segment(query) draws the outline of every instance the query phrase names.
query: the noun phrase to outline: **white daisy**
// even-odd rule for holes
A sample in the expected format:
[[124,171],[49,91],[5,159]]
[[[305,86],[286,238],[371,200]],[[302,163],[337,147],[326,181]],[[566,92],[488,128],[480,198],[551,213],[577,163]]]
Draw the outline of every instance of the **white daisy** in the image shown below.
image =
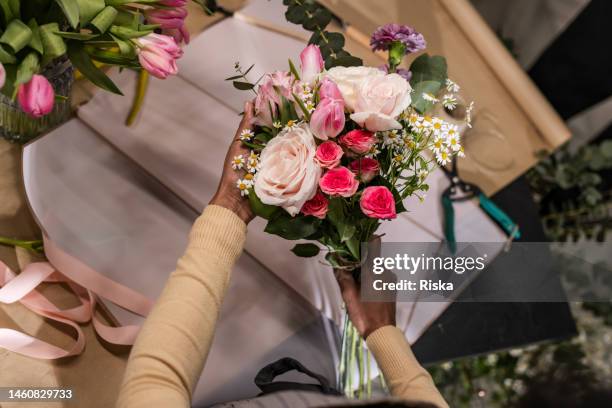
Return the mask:
[[423,92],[422,94],[422,98],[427,101],[429,102],[436,103],[439,101],[435,96],[429,93]]
[[243,156],[243,155],[234,156],[234,157],[232,161],[232,168],[235,170],[239,170],[243,168],[245,164],[245,160]]
[[241,196],[245,196],[249,194],[249,190],[251,186],[250,182],[247,181],[242,179],[238,179],[236,185],[237,187],[240,191]]
[[436,159],[440,165],[445,165],[450,162],[451,157],[450,156],[449,152],[446,150],[442,150],[438,152],[436,152]]
[[457,93],[460,91],[460,86],[456,83],[450,79],[447,79],[446,82],[446,88],[448,92]]
[[297,127],[298,121],[294,120],[289,120],[285,126],[284,130],[288,130],[293,129],[296,125]]
[[457,106],[457,102],[458,103],[457,99],[454,95],[450,94],[445,94],[442,99],[442,103],[445,109],[453,111]]
[[443,133],[446,127],[444,121],[438,118],[433,118],[431,123],[431,127],[434,133],[434,135],[439,135]]
[[446,150],[444,137],[440,136],[436,136],[432,144],[431,149],[436,153]]
[[417,175],[420,181],[422,181],[426,179],[429,174],[429,172],[428,171],[424,169],[420,169],[417,173]]
[[456,135],[448,136],[446,140],[446,144],[453,152],[457,152],[461,150],[461,146],[459,140],[458,134],[454,134]]
[[240,137],[239,137],[241,141],[250,141],[254,136],[254,132],[249,129],[245,129],[240,133]]
[[273,127],[277,129],[283,128],[282,127],[282,125],[280,121],[274,121],[273,123]]
[[400,139],[398,131],[399,130],[393,130],[386,132],[384,132],[383,137],[383,144],[386,146],[394,145],[397,144]]

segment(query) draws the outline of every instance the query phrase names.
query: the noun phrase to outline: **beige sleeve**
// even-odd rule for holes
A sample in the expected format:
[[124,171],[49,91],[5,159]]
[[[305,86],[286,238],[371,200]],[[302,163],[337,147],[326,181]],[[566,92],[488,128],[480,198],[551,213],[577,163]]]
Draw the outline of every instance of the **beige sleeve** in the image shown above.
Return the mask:
[[176,269],[171,275],[161,295],[144,324],[130,355],[117,406],[134,408],[177,407],[189,407],[191,394],[204,366],[211,345],[220,308],[229,280],[231,269],[242,251],[246,234],[246,224],[231,211],[219,206],[209,205],[195,223],[190,234],[188,247],[179,261]]
[[409,401],[430,403],[439,408],[448,408],[448,405],[436,387],[430,375],[419,363],[412,352],[403,332],[394,326],[385,326],[371,333],[366,340],[368,347],[373,354],[381,370],[393,396]]

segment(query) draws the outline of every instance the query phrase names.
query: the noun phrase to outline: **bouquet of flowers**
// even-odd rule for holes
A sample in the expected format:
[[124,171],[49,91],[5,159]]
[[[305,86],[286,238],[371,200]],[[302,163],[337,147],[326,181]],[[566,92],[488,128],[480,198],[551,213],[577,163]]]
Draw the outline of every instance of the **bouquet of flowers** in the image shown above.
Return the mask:
[[[394,220],[404,209],[403,200],[413,195],[423,199],[428,188],[426,177],[437,164],[444,165],[455,155],[463,155],[459,127],[431,114],[441,108],[449,112],[457,109],[459,86],[447,77],[447,67],[444,57],[423,54],[414,60],[409,70],[398,68],[405,56],[425,50],[425,38],[411,27],[389,24],[376,30],[371,39],[372,50],[388,52],[388,63],[381,68],[360,66],[359,58],[349,58],[351,66],[341,66],[342,59],[330,59],[326,69],[322,53],[330,54],[329,47],[320,47],[312,42],[300,54],[300,70],[289,60],[289,70],[266,74],[254,85],[245,78],[251,68],[244,71],[236,64],[237,75],[229,78],[236,88],[255,91],[254,110],[254,131],[246,130],[240,136],[243,144],[251,149],[250,154],[233,157],[233,168],[242,174],[236,186],[249,200],[254,213],[268,220],[265,231],[289,240],[308,240],[314,242],[297,244],[292,250],[296,255],[306,257],[318,255],[322,248],[326,249],[325,259],[333,267],[354,271],[358,277],[361,261],[360,244],[371,240],[383,220]],[[358,334],[346,318],[341,366],[341,381],[348,395],[352,395],[350,375],[355,358],[347,350],[355,350]],[[466,125],[470,127],[472,104],[465,111]],[[356,357],[361,363],[359,372],[363,374],[363,354]]]
[[17,100],[21,109],[32,118],[39,118],[52,112],[56,99],[64,99],[69,95],[55,95],[54,87],[45,75],[54,63],[69,61],[85,77],[96,85],[108,91],[121,94],[121,90],[97,67],[102,64],[147,71],[157,78],[164,78],[177,72],[176,59],[183,55],[179,44],[190,39],[183,25],[187,14],[185,7],[187,0],[2,0],[0,5],[0,91],[8,98]]

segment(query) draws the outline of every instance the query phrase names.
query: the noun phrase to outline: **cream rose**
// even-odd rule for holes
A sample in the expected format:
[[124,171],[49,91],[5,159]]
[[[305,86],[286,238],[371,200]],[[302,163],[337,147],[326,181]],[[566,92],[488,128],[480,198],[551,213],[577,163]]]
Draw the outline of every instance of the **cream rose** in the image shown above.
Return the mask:
[[338,66],[332,68],[325,73],[325,77],[327,77],[337,85],[341,93],[345,103],[345,107],[351,112],[353,113],[357,99],[358,91],[361,84],[366,78],[373,77],[381,77],[385,75],[385,73],[379,69],[376,68],[360,66],[356,67],[342,67]]
[[269,142],[260,154],[260,169],[257,174],[254,186],[255,193],[264,204],[279,206],[285,209],[292,216],[296,215],[301,209],[305,202],[311,199],[316,193],[319,180],[323,169],[314,161],[317,146],[313,134],[306,123],[281,132]]
[[350,115],[351,119],[363,127],[373,132],[394,129],[401,129],[401,125],[397,120],[397,116],[411,105],[411,88],[409,83],[402,77],[395,73],[380,76],[373,76],[366,78],[361,82],[357,92],[357,96],[353,114]]

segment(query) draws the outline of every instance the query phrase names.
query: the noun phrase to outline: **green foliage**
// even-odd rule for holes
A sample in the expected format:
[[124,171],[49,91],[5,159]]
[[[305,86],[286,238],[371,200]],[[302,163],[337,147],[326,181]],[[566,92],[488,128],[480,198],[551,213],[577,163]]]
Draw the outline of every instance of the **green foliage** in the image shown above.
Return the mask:
[[265,227],[265,232],[276,235],[288,240],[293,240],[304,239],[317,232],[317,230],[321,223],[321,220],[312,216],[291,217],[286,211],[279,211],[273,215]]
[[269,205],[262,203],[258,196],[256,195],[254,191],[251,191],[248,196],[250,206],[253,211],[255,215],[269,220],[276,212],[281,211],[279,207]]
[[447,78],[447,64],[445,58],[440,56],[430,56],[425,53],[414,60],[410,68],[412,75],[410,82],[414,90],[412,105],[418,112],[423,113],[430,109],[434,104],[430,101],[426,100],[422,94],[428,94],[434,97],[437,95]]
[[327,31],[325,29],[329,24],[333,17],[330,11],[323,6],[311,0],[283,0],[283,4],[287,6],[287,10],[285,14],[286,19],[291,22],[302,26],[305,30],[313,32],[308,44],[314,44],[319,46],[324,60],[326,69],[336,66],[359,66],[363,63],[361,59],[352,55],[343,49],[345,42],[344,36],[340,33]]
[[598,145],[587,145],[574,152],[565,147],[555,154],[548,157],[542,156],[542,160],[526,175],[536,200],[541,205],[541,213],[545,229],[550,238],[557,241],[577,240],[581,237],[603,241],[607,233],[612,227],[612,193],[602,180],[601,172],[612,169],[612,140],[607,140]]
[[320,249],[317,245],[310,243],[303,244],[296,244],[291,251],[296,255],[300,257],[313,257],[319,254]]

